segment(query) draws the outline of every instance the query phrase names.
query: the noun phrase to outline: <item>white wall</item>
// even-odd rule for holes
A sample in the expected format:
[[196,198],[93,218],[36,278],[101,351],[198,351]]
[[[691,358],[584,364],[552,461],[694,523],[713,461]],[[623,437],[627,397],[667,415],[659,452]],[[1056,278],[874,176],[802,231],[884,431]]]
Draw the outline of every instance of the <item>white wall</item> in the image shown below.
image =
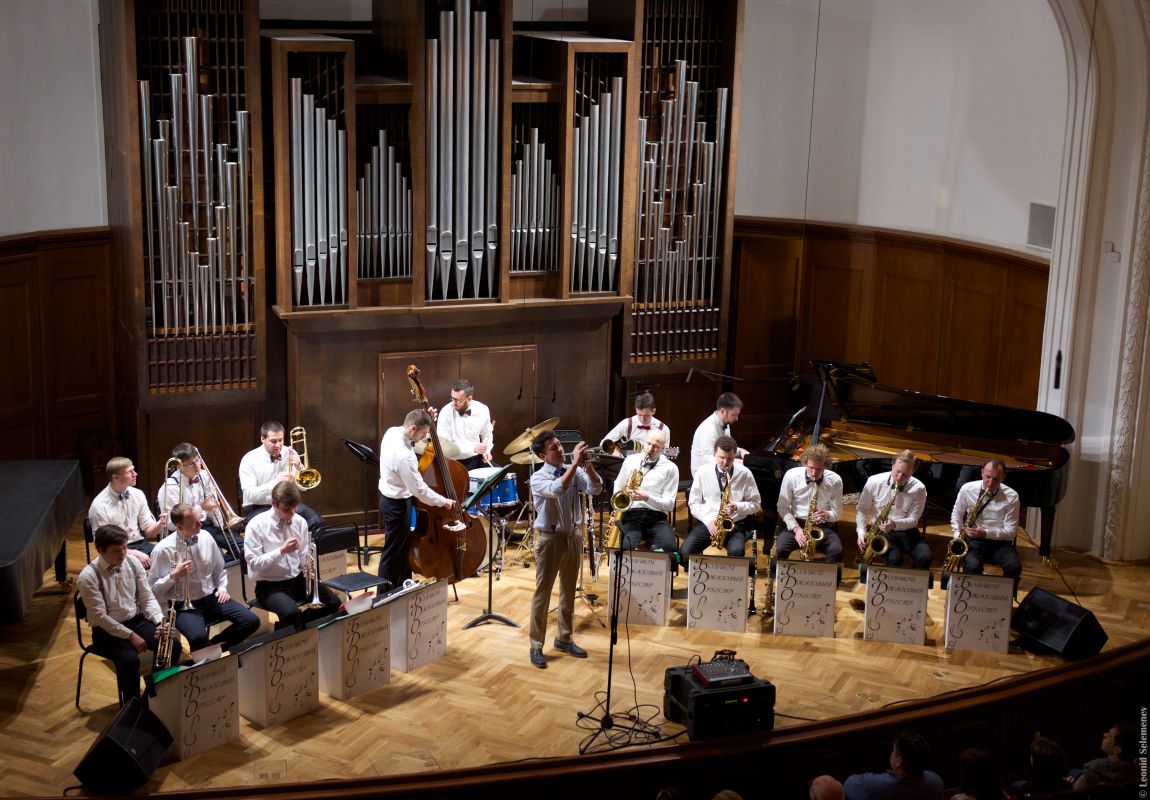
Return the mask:
[[0,235],[55,229],[105,225],[107,221],[96,30],[97,16],[95,0],[5,0],[0,11],[0,147]]
[[820,19],[817,0],[757,0],[746,5],[747,47],[744,53],[737,214],[802,218],[927,231],[1024,247],[1030,201],[1054,204],[1060,175],[1066,101],[1066,74],[1062,40],[1047,0],[963,0],[823,0]]

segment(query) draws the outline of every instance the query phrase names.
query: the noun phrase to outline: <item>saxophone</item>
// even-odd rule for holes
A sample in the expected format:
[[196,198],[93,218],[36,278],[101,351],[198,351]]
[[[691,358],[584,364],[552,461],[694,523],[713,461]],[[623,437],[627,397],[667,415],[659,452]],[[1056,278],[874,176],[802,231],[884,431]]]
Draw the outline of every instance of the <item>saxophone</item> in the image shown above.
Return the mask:
[[726,509],[730,502],[731,489],[733,474],[733,470],[727,472],[727,482],[720,498],[718,515],[716,519],[714,532],[711,538],[711,546],[715,548],[722,548],[727,536],[734,530],[735,524],[734,519],[727,513]]
[[948,554],[945,559],[943,566],[943,573],[954,573],[961,572],[963,568],[963,560],[969,550],[969,546],[965,529],[974,527],[982,506],[990,492],[989,488],[984,488],[967,514],[957,537],[952,538],[948,545]]
[[620,548],[622,516],[629,509],[633,502],[631,492],[639,488],[643,479],[643,470],[636,468],[629,475],[625,489],[614,493],[611,497],[612,514],[610,519],[611,529],[606,538],[605,546],[609,549],[615,549]]
[[775,580],[777,549],[777,536],[769,551],[768,575],[765,587],[762,615],[763,621],[774,616],[775,606]]
[[818,544],[824,537],[824,532],[813,520],[813,516],[817,511],[818,485],[817,481],[813,486],[808,512],[805,522],[804,531],[808,542],[800,551],[801,560],[810,562],[813,558]]
[[899,493],[902,488],[902,484],[894,483],[892,487],[890,498],[877,516],[866,528],[864,543],[864,551],[859,560],[859,567],[869,566],[875,557],[885,555],[889,548],[889,540],[882,534],[881,527],[887,520]]

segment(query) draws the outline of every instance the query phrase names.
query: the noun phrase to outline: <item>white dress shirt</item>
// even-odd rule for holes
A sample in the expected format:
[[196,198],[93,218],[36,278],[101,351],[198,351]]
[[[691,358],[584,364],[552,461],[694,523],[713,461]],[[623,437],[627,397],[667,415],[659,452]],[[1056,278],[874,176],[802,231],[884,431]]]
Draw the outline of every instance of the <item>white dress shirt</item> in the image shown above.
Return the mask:
[[[177,471],[175,475],[168,477],[157,493],[157,502],[160,509],[167,512],[178,503],[182,502],[198,509],[201,524],[208,519],[206,511],[202,508],[206,493],[206,484],[202,476],[197,476],[194,482],[189,482],[185,475]],[[175,527],[170,517],[165,527],[170,531],[174,531]]]
[[281,451],[281,458],[274,462],[263,444],[243,455],[239,467],[239,476],[242,492],[242,506],[271,505],[271,493],[281,476],[290,470],[289,456],[291,449],[285,446]]
[[715,444],[720,436],[729,435],[729,425],[719,418],[718,412],[714,412],[700,423],[695,432],[692,440],[691,453],[691,470],[692,476],[696,475],[703,465],[714,461]]
[[[792,530],[796,527],[798,518],[806,519],[810,507],[811,493],[816,484],[807,482],[805,465],[788,470],[783,477],[776,509],[786,528]],[[827,524],[836,522],[842,517],[842,480],[838,474],[827,468],[818,486],[818,492],[816,509],[828,512]]]
[[450,440],[460,449],[459,460],[477,455],[475,445],[482,442],[488,445],[488,452],[492,452],[493,436],[493,425],[489,409],[484,403],[471,399],[468,414],[460,414],[451,402],[441,409],[437,418],[437,433],[440,440]]
[[399,501],[413,496],[429,506],[450,506],[452,501],[431,489],[423,479],[418,467],[418,460],[415,454],[412,443],[405,434],[406,429],[400,425],[388,429],[382,439],[380,447],[380,477],[378,485],[379,491],[382,495]]
[[[984,528],[987,539],[1011,541],[1015,538],[1019,519],[1020,503],[1018,493],[1006,485],[1001,485],[997,491],[985,505],[977,518],[973,527]],[[958,493],[952,513],[952,537],[957,538],[968,514],[982,492],[982,480],[976,480],[963,485]]]
[[[281,521],[274,507],[253,518],[246,528],[244,542],[245,559],[248,566],[248,574],[254,581],[282,581],[292,579],[301,572],[303,561],[307,554],[310,537],[306,521],[296,513],[289,524]],[[299,542],[298,550],[288,553],[280,553],[279,548],[293,535]]]
[[157,521],[148,505],[145,495],[136,487],[129,487],[122,493],[113,492],[110,484],[93,498],[88,515],[93,532],[104,525],[113,524],[122,527],[128,534],[130,544],[145,539],[142,532],[154,526]]
[[77,581],[77,585],[87,610],[87,618],[92,626],[101,628],[110,635],[123,639],[128,639],[132,632],[123,623],[142,613],[151,623],[158,624],[163,620],[161,608],[149,586],[146,572],[136,559],[127,556],[119,567],[112,567],[101,555],[82,569]]
[[201,530],[187,547],[180,543],[180,533],[173,532],[160,541],[153,550],[149,579],[153,592],[160,603],[165,604],[170,600],[183,601],[183,578],[172,579],[170,573],[184,559],[189,557],[193,564],[193,572],[187,577],[190,600],[195,601],[221,590],[228,591],[227,577],[223,556],[211,536]]
[[[629,510],[639,510],[643,509],[660,511],[666,513],[673,510],[678,492],[678,470],[676,465],[661,455],[653,468],[645,472],[639,488],[649,495],[648,500],[633,500]],[[626,490],[631,473],[637,469],[642,469],[645,459],[645,453],[635,453],[625,459],[614,484],[614,493]]]
[[[870,476],[866,482],[856,505],[856,529],[860,537],[865,535],[867,525],[871,523],[890,500],[892,488],[890,471]],[[912,475],[899,492],[887,519],[895,523],[893,530],[905,530],[915,528],[925,508],[927,496],[925,485]]]
[[[702,469],[694,478],[691,488],[688,503],[692,516],[705,523],[713,522],[717,518],[722,491],[720,485],[717,467],[713,464],[707,469]],[[736,510],[732,518],[736,522],[758,512],[761,507],[761,495],[751,471],[741,464],[735,463],[732,468],[730,502],[735,504]]]
[[608,432],[603,438],[616,442],[627,440],[634,442],[636,451],[645,443],[649,430],[662,430],[665,438],[664,443],[665,448],[671,446],[669,426],[652,416],[650,423],[644,424],[636,414],[621,421]]

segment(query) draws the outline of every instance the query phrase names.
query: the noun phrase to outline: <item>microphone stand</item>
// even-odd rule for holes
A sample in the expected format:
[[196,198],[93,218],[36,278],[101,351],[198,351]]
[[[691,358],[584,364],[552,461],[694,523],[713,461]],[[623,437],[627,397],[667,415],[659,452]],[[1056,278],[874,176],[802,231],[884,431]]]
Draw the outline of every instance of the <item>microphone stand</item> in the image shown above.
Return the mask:
[[[492,564],[495,554],[495,548],[494,539],[496,526],[492,511],[492,506],[488,505],[486,512],[488,520],[488,545],[490,557],[487,567],[488,579],[487,604],[481,614],[463,626],[464,631],[489,621],[497,621],[509,626],[518,628],[522,626],[508,618],[492,611],[493,605],[493,579],[494,569]],[[491,493],[493,489],[511,469],[513,465],[509,464],[487,479],[476,494],[470,500],[469,506]]]
[[344,443],[356,458],[361,461],[363,477],[363,496],[364,500],[363,515],[363,544],[361,548],[364,562],[370,561],[371,552],[383,552],[383,546],[369,546],[367,540],[370,500],[370,480],[368,468],[372,465],[379,467],[379,458],[372,448],[344,437]]

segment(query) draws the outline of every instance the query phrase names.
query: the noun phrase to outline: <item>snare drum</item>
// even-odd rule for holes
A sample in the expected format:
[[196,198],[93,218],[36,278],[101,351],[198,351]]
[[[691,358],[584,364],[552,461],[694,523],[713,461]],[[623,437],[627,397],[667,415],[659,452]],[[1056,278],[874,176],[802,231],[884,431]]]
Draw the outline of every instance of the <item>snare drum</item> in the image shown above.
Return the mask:
[[[518,501],[518,488],[517,479],[514,473],[509,472],[474,506],[468,509],[469,513],[478,514],[480,509],[497,508],[515,505]],[[474,494],[487,479],[502,469],[498,467],[485,467],[469,471],[469,494]]]

